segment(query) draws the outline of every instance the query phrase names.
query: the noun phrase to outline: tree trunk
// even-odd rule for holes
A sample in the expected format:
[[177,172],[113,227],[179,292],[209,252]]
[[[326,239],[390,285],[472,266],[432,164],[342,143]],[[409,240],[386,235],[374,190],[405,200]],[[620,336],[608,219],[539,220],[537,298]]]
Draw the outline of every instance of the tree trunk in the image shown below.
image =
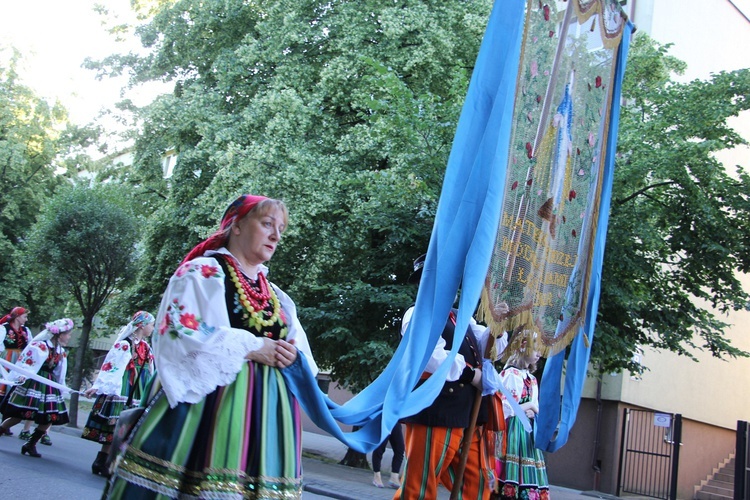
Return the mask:
[[356,468],[366,469],[370,469],[366,454],[359,452],[349,448],[346,453],[345,457],[339,462],[340,465],[344,465]]
[[[81,386],[83,378],[84,360],[88,350],[88,345],[93,319],[93,317],[84,316],[82,328],[78,346],[76,350],[75,360],[73,374],[71,382],[71,388],[77,391]],[[78,414],[78,409],[79,393],[71,393],[69,415],[70,421],[68,426],[77,428]]]
[[[339,463],[340,465],[344,465],[356,468],[366,469],[369,470],[370,468],[367,458],[367,455],[352,449],[353,448],[348,448],[346,453],[343,459]],[[357,426],[353,426],[353,432],[360,428]]]

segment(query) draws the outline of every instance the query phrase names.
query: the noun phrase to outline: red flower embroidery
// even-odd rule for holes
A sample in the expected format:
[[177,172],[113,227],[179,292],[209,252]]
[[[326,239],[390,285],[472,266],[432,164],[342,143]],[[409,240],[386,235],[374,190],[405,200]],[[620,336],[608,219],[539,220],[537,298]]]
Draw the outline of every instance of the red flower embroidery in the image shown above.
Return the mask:
[[112,369],[112,364],[108,362],[102,365],[101,370],[102,371],[108,372],[109,371]]
[[124,343],[122,346],[122,350],[124,351],[128,351],[128,344]]
[[550,38],[554,37],[555,32],[552,30],[549,31],[549,36]]
[[187,328],[193,330],[197,330],[199,326],[199,322],[196,319],[194,314],[189,313],[185,313],[180,316],[180,323]]
[[114,348],[117,349],[119,349],[120,345],[120,343],[118,342],[114,344]]
[[577,194],[575,190],[571,190],[569,193],[569,201],[571,201],[576,198]]
[[515,190],[518,186],[518,181],[514,181],[514,183],[512,185],[511,190]]
[[602,85],[602,80],[601,76],[597,76],[595,79],[595,86],[596,88],[600,88]]
[[204,278],[210,278],[216,275],[219,269],[215,266],[203,265],[201,267],[201,272]]
[[159,327],[159,334],[162,335],[168,331],[170,325],[170,321],[169,317],[165,315],[162,319],[162,320]]
[[46,344],[42,343],[38,345],[39,349],[44,352],[48,349],[47,348]]
[[25,361],[26,364],[29,365],[33,365],[33,360],[31,358],[27,358]]
[[543,7],[543,12],[545,22],[550,20],[550,10],[549,6],[545,4]]
[[577,233],[575,229],[572,230],[572,235],[573,237],[577,237]]

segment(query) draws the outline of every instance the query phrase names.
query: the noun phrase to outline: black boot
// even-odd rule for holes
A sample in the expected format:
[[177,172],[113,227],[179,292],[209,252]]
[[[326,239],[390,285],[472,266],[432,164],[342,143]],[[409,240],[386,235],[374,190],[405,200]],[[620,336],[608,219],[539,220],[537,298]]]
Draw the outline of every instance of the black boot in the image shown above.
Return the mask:
[[22,455],[28,454],[33,457],[40,458],[42,455],[37,452],[36,448],[36,444],[41,438],[45,432],[41,431],[37,428],[33,433],[27,443],[23,445],[21,451]]
[[91,467],[94,475],[98,474],[106,478],[110,478],[110,474],[106,464],[107,463],[108,453],[100,451],[97,456]]

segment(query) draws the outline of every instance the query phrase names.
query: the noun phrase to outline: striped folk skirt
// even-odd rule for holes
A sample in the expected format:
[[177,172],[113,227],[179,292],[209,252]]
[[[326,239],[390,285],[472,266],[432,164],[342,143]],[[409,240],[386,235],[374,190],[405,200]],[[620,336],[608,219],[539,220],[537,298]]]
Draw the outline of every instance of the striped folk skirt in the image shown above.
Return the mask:
[[501,461],[498,480],[492,498],[507,500],[513,499],[536,500],[549,500],[549,485],[544,458],[541,450],[535,448],[532,435],[526,432],[518,417],[513,416],[506,419],[506,433],[507,437],[505,455],[497,458]]
[[232,384],[219,388],[197,404],[180,403],[171,409],[163,392],[159,390],[158,373],[154,385],[155,399],[135,431],[128,446],[120,458],[104,497],[113,499],[190,498],[251,499],[300,499],[302,491],[301,464],[301,426],[299,406],[287,388],[278,368],[248,362]]
[[[60,390],[32,379],[27,379],[23,384],[13,387],[6,395],[0,405],[0,410],[5,418],[19,418],[23,420],[31,420],[38,424],[64,425],[70,421],[65,401]],[[44,367],[37,373],[42,377],[53,380],[52,373]]]

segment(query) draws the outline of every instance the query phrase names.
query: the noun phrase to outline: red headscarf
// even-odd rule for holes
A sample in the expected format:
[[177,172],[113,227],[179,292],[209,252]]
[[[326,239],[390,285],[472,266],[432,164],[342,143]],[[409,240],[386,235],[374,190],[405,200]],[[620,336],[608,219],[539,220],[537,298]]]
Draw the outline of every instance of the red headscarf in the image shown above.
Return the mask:
[[221,220],[220,228],[205,240],[194,247],[185,257],[181,263],[184,263],[201,256],[208,250],[215,250],[227,244],[226,230],[232,223],[248,214],[258,203],[267,199],[266,197],[247,194],[243,194],[230,204],[226,210]]
[[0,324],[10,321],[20,316],[29,312],[29,311],[22,307],[14,307],[8,314],[0,318]]

